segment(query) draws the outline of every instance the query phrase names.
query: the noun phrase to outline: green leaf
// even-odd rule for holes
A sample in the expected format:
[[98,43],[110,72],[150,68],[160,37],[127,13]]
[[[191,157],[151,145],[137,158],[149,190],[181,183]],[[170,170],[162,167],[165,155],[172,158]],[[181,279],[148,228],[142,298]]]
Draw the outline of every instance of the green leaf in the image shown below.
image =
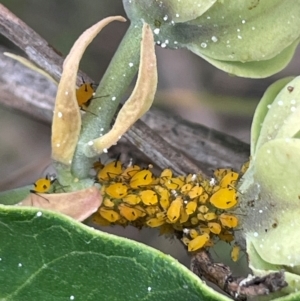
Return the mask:
[[228,301],[230,299],[217,293],[212,289],[208,287],[195,275],[173,258],[154,249],[139,243],[95,230],[59,214],[33,209],[20,209],[13,207],[3,206],[0,212],[0,277],[1,281],[0,300],[6,301],[15,300],[29,301],[40,300],[107,300],[168,300],[181,301],[220,300]]
[[271,105],[279,92],[280,92],[287,83],[291,81],[294,77],[286,77],[288,78],[281,79],[277,81],[267,88],[256,109],[255,112],[252,123],[251,130],[251,156],[255,155],[257,141],[259,137],[264,120],[269,110],[268,105]]
[[[297,123],[293,124],[289,121],[288,125],[286,123],[292,114],[297,113],[296,108],[300,103],[300,76],[295,78],[291,81],[286,84],[281,90],[275,98],[269,108],[269,110],[265,117],[259,136],[257,140],[257,144],[256,148],[257,150],[265,143],[273,139],[278,138],[291,138],[299,131],[299,127],[297,127]],[[293,91],[290,91],[289,87],[292,87]],[[286,132],[288,128],[291,132]],[[281,85],[284,82],[280,82]],[[296,118],[292,118],[292,122],[293,120]],[[300,118],[298,114],[298,119]],[[284,126],[284,129],[281,128]],[[296,119],[297,122],[297,116]]]
[[193,46],[187,46],[187,48],[194,52],[207,61],[216,67],[224,71],[234,75],[243,77],[252,78],[264,78],[272,75],[278,72],[284,68],[289,63],[293,56],[296,48],[298,46],[299,40],[297,40],[288,47],[287,47],[281,52],[273,58],[268,60],[254,61],[247,62],[233,61],[225,61],[214,59],[199,52],[199,53],[194,51]]
[[28,196],[30,192],[30,190],[34,188],[33,185],[28,185],[26,186],[14,189],[1,192],[0,193],[0,204],[8,205],[12,205],[16,204],[20,202]]
[[[219,1],[215,4],[204,14],[195,20],[188,22],[191,26],[190,30],[185,31],[186,35],[182,39],[193,47],[192,51],[198,54],[201,53],[210,58],[223,61],[230,61],[251,62],[269,60],[273,58],[293,43],[299,38],[300,16],[300,1],[288,0],[284,1],[280,0],[250,1]],[[253,7],[256,1],[257,5]]]

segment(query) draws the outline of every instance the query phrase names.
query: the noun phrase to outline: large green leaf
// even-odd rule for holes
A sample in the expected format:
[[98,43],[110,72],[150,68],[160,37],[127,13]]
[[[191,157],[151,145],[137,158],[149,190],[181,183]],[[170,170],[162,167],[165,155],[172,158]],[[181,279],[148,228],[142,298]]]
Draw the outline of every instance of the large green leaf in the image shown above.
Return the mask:
[[139,243],[95,230],[62,215],[30,208],[21,209],[9,206],[2,206],[0,212],[0,301],[18,300],[27,301],[44,300],[144,300],[166,300],[181,301],[220,300],[231,300],[208,287],[195,275],[173,258],[154,249]]

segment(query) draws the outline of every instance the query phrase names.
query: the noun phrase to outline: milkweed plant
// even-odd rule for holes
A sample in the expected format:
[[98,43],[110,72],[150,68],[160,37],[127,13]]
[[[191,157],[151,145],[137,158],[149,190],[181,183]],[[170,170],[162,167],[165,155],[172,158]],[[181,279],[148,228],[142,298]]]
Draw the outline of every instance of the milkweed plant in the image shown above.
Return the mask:
[[[299,42],[300,34],[300,2],[292,0],[255,1],[251,0],[230,1],[220,0],[199,1],[191,0],[123,0],[124,7],[131,24],[98,87],[83,81],[82,86],[76,86],[79,63],[87,47],[101,30],[112,22],[125,22],[126,18],[119,16],[106,18],[84,31],[74,44],[64,61],[62,75],[58,85],[52,124],[52,157],[56,175],[38,179],[34,186],[28,186],[0,193],[0,242],[0,300],[73,300],[229,300],[229,298],[211,289],[197,276],[169,256],[144,245],[98,231],[79,223],[91,216],[94,225],[108,226],[115,225],[158,228],[161,234],[179,237],[190,254],[208,250],[220,240],[232,245],[232,261],[238,261],[240,249],[245,252],[254,276],[260,277],[284,270],[286,285],[275,293],[267,292],[262,300],[298,300],[300,284],[299,218],[300,189],[298,183],[300,172],[300,77],[292,77],[281,79],[270,86],[262,97],[254,115],[251,131],[251,158],[237,171],[220,166],[209,179],[203,174],[175,175],[171,169],[165,169],[158,175],[149,167],[122,162],[117,158],[106,164],[101,158],[143,114],[149,110],[154,99],[158,81],[155,45],[170,49],[186,48],[218,68],[232,75],[253,78],[263,78],[279,72],[289,63]],[[134,89],[112,122],[124,94],[137,72],[138,76]],[[239,300],[239,294],[230,296]]]

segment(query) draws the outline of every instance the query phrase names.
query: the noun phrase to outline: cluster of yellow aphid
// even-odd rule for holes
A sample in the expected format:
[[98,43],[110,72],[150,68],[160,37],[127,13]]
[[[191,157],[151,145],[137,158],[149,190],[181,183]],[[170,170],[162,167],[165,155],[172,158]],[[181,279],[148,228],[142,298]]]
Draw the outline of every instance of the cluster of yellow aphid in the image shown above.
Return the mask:
[[212,180],[205,179],[200,175],[193,174],[175,177],[170,169],[166,169],[156,178],[149,168],[143,169],[136,165],[123,166],[121,162],[117,160],[104,165],[98,162],[94,166],[97,172],[97,178],[100,184],[103,197],[103,203],[93,218],[94,222],[101,225],[117,224],[122,225],[132,224],[138,227],[146,226],[153,227],[159,227],[162,234],[177,231],[183,232],[183,242],[191,252],[213,245],[215,241],[220,239],[229,242],[234,241],[233,229],[238,226],[238,218],[234,214],[227,211],[237,205],[238,199],[235,185],[239,177],[239,173],[234,172],[230,169],[217,169]]

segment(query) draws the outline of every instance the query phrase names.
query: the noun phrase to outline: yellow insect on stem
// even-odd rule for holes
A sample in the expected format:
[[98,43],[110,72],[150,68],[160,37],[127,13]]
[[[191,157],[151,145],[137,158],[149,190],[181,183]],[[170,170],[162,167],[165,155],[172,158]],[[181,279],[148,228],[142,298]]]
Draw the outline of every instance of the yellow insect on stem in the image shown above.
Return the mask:
[[235,244],[232,249],[231,252],[231,259],[235,262],[237,262],[239,258],[240,251],[240,247],[239,246]]

